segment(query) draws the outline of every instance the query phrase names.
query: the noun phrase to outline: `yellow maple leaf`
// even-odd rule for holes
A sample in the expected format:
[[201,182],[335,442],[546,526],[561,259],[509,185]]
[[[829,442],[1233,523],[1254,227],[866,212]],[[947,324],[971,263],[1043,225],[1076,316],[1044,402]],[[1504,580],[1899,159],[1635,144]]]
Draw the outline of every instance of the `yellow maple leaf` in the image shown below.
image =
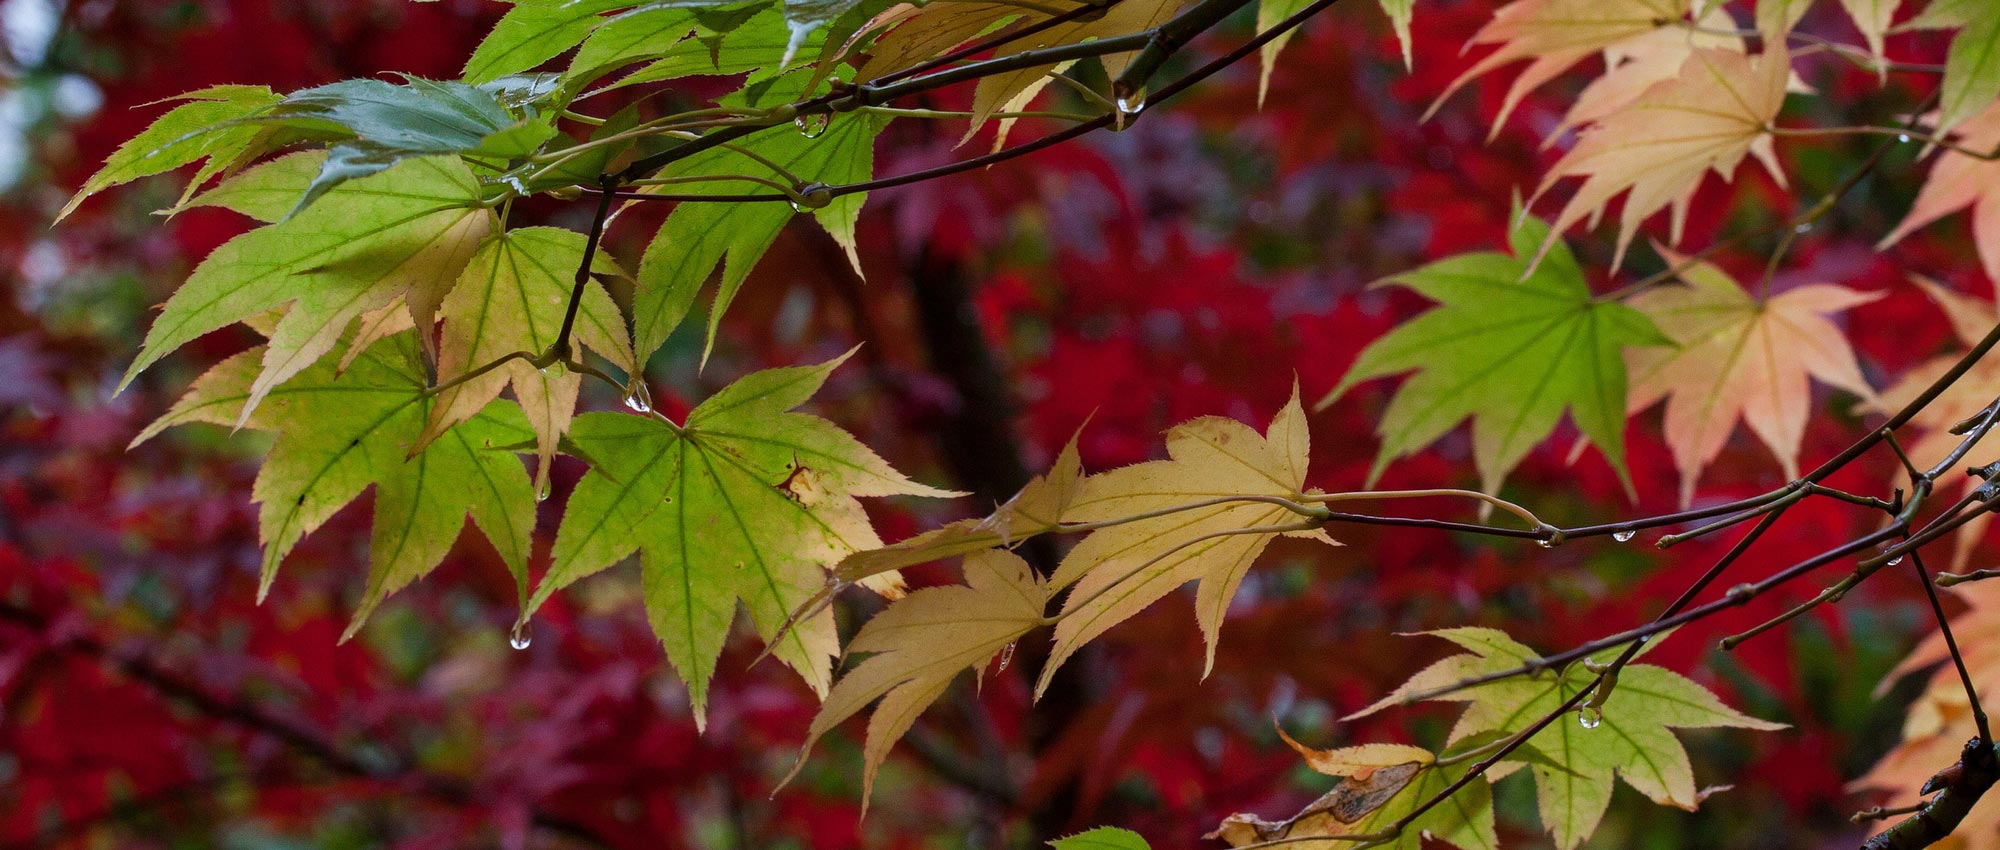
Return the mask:
[[1685,18],[1689,5],[1681,0],[1517,0],[1498,9],[1492,19],[1472,37],[1470,44],[1499,44],[1498,48],[1451,82],[1425,114],[1427,120],[1445,100],[1470,81],[1503,66],[1525,59],[1533,60],[1511,84],[1489,137],[1495,133],[1527,93],[1596,53]]
[[[1881,295],[1825,284],[1801,286],[1761,301],[1752,298],[1716,265],[1694,261],[1679,275],[1685,286],[1660,287],[1637,295],[1627,303],[1648,316],[1677,347],[1628,348],[1625,355],[1632,380],[1627,413],[1635,413],[1666,399],[1665,435],[1681,475],[1681,503],[1690,503],[1700,471],[1718,455],[1740,419],[1772,450],[1789,478],[1798,477],[1797,460],[1811,402],[1809,376],[1872,401],[1874,396],[1841,329],[1827,318],[1831,315],[1879,299]],[[1682,266],[1688,259],[1662,249],[1670,265]]]
[[1024,559],[1000,549],[972,553],[963,561],[966,584],[918,589],[869,619],[846,649],[850,653],[872,653],[842,676],[829,691],[801,749],[800,765],[818,738],[880,697],[881,701],[869,720],[864,753],[864,815],[877,770],[893,744],[905,734],[923,710],[940,697],[953,679],[968,669],[977,671],[1024,634],[1042,624],[1048,590]]
[[[1716,3],[1698,14],[1697,29],[1662,28],[1625,39],[1603,50],[1606,72],[1581,90],[1560,124],[1548,135],[1545,145],[1555,143],[1566,130],[1600,121],[1623,108],[1656,83],[1676,77],[1688,56],[1698,49],[1719,49],[1737,53],[1745,52],[1745,38],[1736,34],[1737,22],[1724,6]],[[1788,81],[1789,92],[1811,92],[1810,88],[1794,74]]]
[[1594,123],[1552,168],[1529,201],[1530,206],[1563,178],[1578,177],[1584,181],[1556,218],[1541,251],[1545,253],[1568,227],[1598,213],[1617,196],[1626,194],[1613,264],[1614,271],[1641,222],[1657,211],[1672,205],[1671,243],[1679,240],[1689,203],[1705,174],[1712,169],[1727,180],[1746,156],[1754,155],[1782,185],[1784,177],[1776,162],[1769,130],[1783,103],[1790,75],[1789,55],[1779,42],[1755,57],[1716,48],[1691,50],[1675,77],[1655,83],[1622,108]]
[[[1921,469],[1945,459],[1963,438],[1949,432],[1954,425],[1981,412],[1995,397],[1995,387],[2000,387],[2000,359],[1985,357],[1976,362],[1967,373],[1916,414],[1899,433],[1906,435],[1905,450]],[[1914,276],[1912,280],[1932,297],[1945,313],[1956,336],[1968,350],[2000,321],[2000,312],[1992,302],[1960,294],[1932,280]],[[1864,402],[1862,409],[1891,415],[1920,395],[1963,357],[1964,349],[1943,354],[1912,369],[1871,403]],[[1980,514],[1952,533],[1958,537],[1950,564],[1953,570],[1963,567],[1975,546],[1992,522],[1992,514]],[[1959,478],[1967,490],[1982,483],[1981,479],[1952,475],[1946,479]]]
[[853,553],[842,560],[833,574],[840,582],[860,582],[889,571],[993,547],[1011,547],[1028,538],[1055,530],[1079,492],[1084,478],[1074,437],[1048,472],[1030,481],[1021,491],[986,517],[960,520],[883,547]]
[[[1909,213],[1877,246],[1878,250],[1891,246],[1915,230],[1962,209],[1972,208],[1973,240],[1988,279],[2000,281],[2000,161],[1983,160],[1954,150],[1942,149]],[[1995,103],[1956,127],[1959,146],[1973,150],[1991,150],[2000,146],[2000,103]]]
[[1841,0],[1841,4],[1863,36],[1868,45],[1870,53],[1879,60],[1882,58],[1884,37],[1900,4],[1900,0]]
[[1165,438],[1170,459],[1141,463],[1090,476],[1064,515],[1066,521],[1090,522],[1118,520],[1210,500],[1233,500],[1122,523],[1094,531],[1067,555],[1050,582],[1057,589],[1074,585],[1058,625],[1051,657],[1036,688],[1038,696],[1047,687],[1054,672],[1077,648],[1186,583],[1198,579],[1197,617],[1209,648],[1203,674],[1212,667],[1219,626],[1247,568],[1275,536],[1286,533],[1309,536],[1337,546],[1319,530],[1286,529],[1302,516],[1280,503],[1239,499],[1246,496],[1293,500],[1302,498],[1309,446],[1306,421],[1295,386],[1292,398],[1263,434],[1230,418],[1204,417],[1175,426]]

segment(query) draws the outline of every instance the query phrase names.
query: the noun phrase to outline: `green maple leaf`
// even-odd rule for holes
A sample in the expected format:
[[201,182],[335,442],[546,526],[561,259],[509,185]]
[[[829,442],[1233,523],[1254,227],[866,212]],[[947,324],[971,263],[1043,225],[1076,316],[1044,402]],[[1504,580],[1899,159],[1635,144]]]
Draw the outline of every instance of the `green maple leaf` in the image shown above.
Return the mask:
[[186,93],[173,99],[184,102],[157,118],[148,128],[122,144],[61,210],[56,220],[66,217],[87,198],[110,187],[206,160],[187,190],[191,192],[237,160],[253,146],[263,128],[240,123],[279,101],[279,96],[265,86],[220,85]]
[[604,22],[603,13],[636,5],[635,0],[520,0],[502,17],[469,57],[461,75],[469,83],[482,83],[531,69],[575,47]]
[[[602,85],[591,94],[624,87],[691,76],[747,74],[744,88],[762,83],[798,63],[786,59],[793,34],[779,9],[771,7],[723,11],[676,7],[646,7],[610,19],[579,50],[564,78],[574,84],[591,82],[633,63],[644,63],[640,68]],[[825,48],[822,34],[808,38],[806,48],[817,42]]]
[[1045,843],[1057,850],[1150,850],[1150,845],[1138,833],[1125,829],[1110,827],[1098,827],[1077,834],[1051,840]]
[[1601,449],[1630,489],[1623,457],[1623,436],[1628,384],[1623,352],[1628,347],[1672,344],[1644,315],[1629,307],[1593,298],[1573,255],[1558,241],[1531,274],[1528,260],[1548,235],[1547,225],[1529,217],[1509,236],[1514,255],[1489,252],[1450,257],[1382,281],[1406,286],[1440,304],[1372,342],[1319,407],[1324,408],[1360,381],[1415,370],[1386,408],[1377,429],[1383,442],[1369,477],[1371,486],[1389,462],[1432,443],[1468,417],[1472,420],[1474,457],[1486,489],[1493,492],[1530,449],[1549,435],[1566,409],[1586,438]]
[[[843,358],[814,366],[771,369],[746,376],[697,406],[680,427],[658,417],[596,412],[577,417],[569,438],[595,465],[573,490],[557,534],[551,567],[525,608],[529,615],[556,591],[638,551],[647,612],[670,660],[688,683],[698,722],[703,715],[708,682],[741,602],[760,636],[770,641],[787,618],[827,582],[827,571],[849,553],[881,545],[856,497],[906,494],[937,497],[956,495],[912,482],[832,422],[790,410],[808,399]],[[838,647],[830,610],[791,627],[774,652],[824,695]]]
[[[331,351],[356,318],[404,298],[419,326],[428,327],[436,308],[481,241],[498,225],[494,213],[480,206],[477,182],[456,157],[430,157],[405,161],[384,173],[342,185],[296,216],[237,236],[211,252],[167,302],[119,389],[159,358],[205,333],[288,304],[292,305],[273,331],[242,414],[247,420],[266,394]],[[207,202],[254,214],[273,212],[272,199],[302,188],[296,181],[309,178],[308,160],[295,155],[252,169],[220,186]]]
[[[1700,801],[1687,754],[1672,729],[1729,727],[1762,730],[1785,728],[1735,711],[1702,686],[1665,668],[1637,663],[1625,665],[1593,726],[1578,718],[1560,717],[1528,740],[1537,757],[1526,764],[1534,771],[1540,817],[1562,850],[1577,847],[1594,832],[1610,800],[1615,776],[1657,803],[1693,810]],[[1583,664],[1571,665],[1559,674],[1511,677],[1455,692],[1439,699],[1470,703],[1452,731],[1453,742],[1493,733],[1515,734],[1569,700],[1596,678]],[[1448,639],[1469,652],[1444,659],[1421,671],[1389,697],[1347,719],[1363,716],[1399,702],[1403,696],[1486,674],[1519,668],[1539,655],[1494,628],[1456,628],[1425,633]],[[1598,665],[1607,664],[1623,651],[1614,647],[1591,659]]]
[[2000,18],[1994,5],[1986,0],[1935,0],[1903,27],[1917,29],[1938,29],[1961,28],[1951,41],[1940,85],[1938,110],[1934,132],[1942,135],[1992,105],[1996,97],[2000,97]]
[[351,79],[293,92],[269,110],[268,117],[259,120],[280,124],[332,128],[345,137],[332,144],[319,174],[305,187],[292,214],[297,214],[328,192],[347,181],[383,172],[406,160],[440,154],[464,155],[496,166],[530,154],[558,134],[549,116],[518,117],[502,103],[499,89],[451,81],[434,81],[407,75],[402,86],[377,79]]
[[[723,270],[709,315],[707,347],[712,347],[719,322],[748,275],[796,212],[787,203],[781,202],[687,202],[677,205],[643,255],[633,307],[635,347],[642,360],[656,350],[687,315],[695,298],[719,264]],[[867,180],[873,172],[873,141],[887,121],[871,113],[845,113],[833,116],[816,137],[794,132],[767,132],[745,139],[738,146],[773,162],[806,181],[834,185]],[[775,176],[766,166],[733,150],[718,147],[671,164],[657,176],[673,178],[736,175]],[[811,214],[848,251],[851,262],[856,262],[852,233],[866,194],[842,195]],[[742,180],[675,184],[668,191],[691,194],[770,193],[771,188]],[[799,91],[774,84],[739,98],[724,99],[729,105],[766,106],[793,101]]]
[[[501,554],[524,593],[536,501],[521,459],[503,448],[533,438],[517,407],[504,403],[492,404],[412,454],[432,406],[413,333],[393,335],[356,356],[342,372],[330,360],[312,366],[269,393],[267,401],[248,416],[247,427],[278,433],[255,482],[253,495],[260,506],[260,536],[265,546],[259,597],[268,592],[280,562],[296,543],[369,487],[376,487],[369,573],[365,594],[343,639],[352,636],[385,596],[430,572],[449,551],[469,515]],[[134,440],[135,446],[170,426],[198,422],[232,425],[251,396],[263,350],[257,347],[224,360],[196,381],[184,398]]]

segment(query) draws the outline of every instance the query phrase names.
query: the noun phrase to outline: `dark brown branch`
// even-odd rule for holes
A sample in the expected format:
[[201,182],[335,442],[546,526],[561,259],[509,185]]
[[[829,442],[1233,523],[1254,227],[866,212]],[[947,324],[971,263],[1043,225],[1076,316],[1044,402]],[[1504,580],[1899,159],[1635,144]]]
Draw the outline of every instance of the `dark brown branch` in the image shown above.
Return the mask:
[[1996,759],[1993,746],[1979,736],[1968,741],[1958,762],[1935,775],[1922,787],[1921,794],[1937,793],[1910,817],[1863,843],[1862,850],[1920,850],[1935,844],[1951,834],[1978,801],[2000,778],[2000,759]]

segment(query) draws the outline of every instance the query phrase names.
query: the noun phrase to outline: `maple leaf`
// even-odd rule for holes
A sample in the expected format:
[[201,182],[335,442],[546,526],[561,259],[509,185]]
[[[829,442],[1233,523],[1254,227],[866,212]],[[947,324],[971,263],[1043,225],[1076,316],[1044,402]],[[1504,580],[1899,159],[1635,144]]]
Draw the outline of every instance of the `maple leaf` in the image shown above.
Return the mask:
[[[267,594],[282,560],[296,543],[372,485],[377,489],[366,593],[342,639],[351,637],[386,596],[431,571],[449,551],[469,515],[501,554],[525,595],[526,569],[535,517],[532,487],[519,459],[504,448],[530,436],[516,408],[508,403],[492,404],[439,435],[424,450],[412,453],[432,403],[413,334],[402,332],[359,354],[343,372],[329,362],[316,363],[268,394],[268,402],[247,418],[247,427],[278,433],[253,485],[264,552],[258,599]],[[191,423],[233,424],[253,394],[264,350],[256,347],[228,358],[205,373],[174,406],[133,440],[136,446],[170,426]]]
[[[1378,0],[1379,6],[1388,17],[1398,40],[1406,70],[1413,66],[1411,31],[1414,0]],[[1259,31],[1268,31],[1286,19],[1311,5],[1311,0],[1259,0],[1256,26]],[[1260,68],[1259,72],[1258,105],[1262,106],[1268,92],[1270,78],[1278,56],[1286,44],[1297,34],[1297,29],[1285,31],[1264,44],[1259,51]]]
[[883,547],[852,553],[841,561],[834,575],[843,582],[856,582],[896,569],[990,548],[1016,545],[1024,539],[1056,530],[1067,514],[1070,504],[1081,494],[1084,477],[1074,437],[1065,447],[1049,471],[1031,480],[1021,491],[986,517],[960,520]]
[[[540,355],[556,342],[587,242],[585,235],[560,228],[536,227],[510,229],[487,239],[472,257],[442,306],[446,320],[438,363],[439,377],[448,381],[516,352]],[[547,466],[574,412],[583,376],[554,365],[544,371],[519,358],[496,369],[442,390],[423,437],[424,442],[484,408],[509,384],[538,437],[540,462],[536,480],[546,480]],[[576,318],[575,339],[612,361],[630,376],[640,373],[620,310],[600,284],[593,279],[586,285]],[[605,253],[593,255],[594,270],[601,274],[623,275]]]
[[[1671,729],[1728,727],[1773,731],[1785,727],[1747,716],[1728,707],[1705,688],[1663,667],[1630,663],[1623,668],[1594,725],[1580,722],[1553,722],[1527,741],[1546,762],[1531,761],[1542,823],[1562,850],[1571,850],[1593,833],[1610,801],[1614,775],[1655,802],[1691,810],[1701,802],[1686,752]],[[1596,676],[1579,663],[1553,675],[1511,677],[1453,692],[1438,699],[1470,703],[1451,731],[1454,744],[1485,733],[1516,734],[1590,685]],[[1518,668],[1538,658],[1537,653],[1495,629],[1465,627],[1424,632],[1451,641],[1468,652],[1443,659],[1420,672],[1389,697],[1346,718],[1352,720],[1397,703],[1409,695],[1473,677]],[[1607,664],[1624,650],[1620,646],[1592,657],[1595,664]]]
[[[723,270],[709,313],[704,359],[712,348],[721,318],[753,268],[796,212],[788,204],[767,202],[685,202],[675,206],[642,257],[632,311],[636,353],[641,360],[648,358],[687,315],[696,297],[719,264]],[[873,141],[887,121],[879,116],[865,113],[845,113],[829,117],[827,126],[817,134],[763,133],[741,141],[735,148],[715,148],[675,162],[656,175],[663,178],[720,177],[768,168],[738,152],[746,149],[806,180],[834,185],[865,180],[873,173]],[[811,211],[816,221],[843,246],[858,272],[853,229],[866,196],[863,192],[835,197],[828,205]],[[674,185],[669,190],[685,194],[736,194],[746,191],[768,191],[768,187],[735,180]],[[753,101],[727,97],[725,105],[767,106],[790,102],[797,90],[771,86]]]
[[[1220,625],[1246,570],[1272,539],[1283,533],[1337,544],[1318,530],[1273,531],[1302,517],[1284,505],[1255,501],[1226,502],[1116,524],[1092,532],[1065,556],[1051,580],[1053,588],[1071,588],[1056,629],[1054,649],[1037,685],[1037,697],[1047,688],[1056,669],[1081,646],[1189,581],[1200,580],[1195,611],[1207,645],[1204,676],[1213,664]],[[1117,521],[1205,501],[1247,496],[1293,500],[1303,497],[1309,446],[1307,426],[1295,386],[1292,398],[1261,435],[1242,423],[1224,417],[1204,417],[1177,425],[1165,436],[1169,460],[1145,462],[1089,476],[1063,513],[1063,520],[1081,522]]]
[[[1862,34],[1871,54],[1880,61],[1883,56],[1884,37],[1900,4],[1900,0],[1841,0],[1841,4]],[[1796,12],[1787,12],[1794,22],[1804,11],[1802,7]]]
[[1829,317],[1883,296],[1832,285],[1804,285],[1761,301],[1752,298],[1720,269],[1661,249],[1670,266],[1684,267],[1679,277],[1685,286],[1655,288],[1631,298],[1628,304],[1648,316],[1678,348],[1671,350],[1652,348],[1627,350],[1626,361],[1633,383],[1627,413],[1636,413],[1666,398],[1664,433],[1681,474],[1681,502],[1690,504],[1700,471],[1718,456],[1739,418],[1773,451],[1788,479],[1798,478],[1797,460],[1811,403],[1809,376],[1872,401],[1874,396],[1842,331]]
[[[1978,733],[1968,697],[1955,667],[1947,663],[1951,653],[1940,631],[1934,631],[1882,679],[1875,693],[1879,698],[1906,676],[1936,666],[1924,690],[1906,711],[1901,741],[1847,788],[1850,792],[1880,795],[1884,806],[1893,807],[1923,802],[1918,789],[1943,767],[1957,763],[1966,741]],[[2000,584],[1981,582],[1956,585],[1950,591],[1968,604],[1950,622],[1975,687],[1986,705],[2000,696]],[[1988,793],[1977,802],[1948,839],[1936,846],[1970,850],[2000,849],[2000,798]],[[1876,832],[1894,825],[1893,819],[1879,822]]]
[[[639,551],[645,604],[653,629],[690,690],[697,722],[703,722],[707,685],[741,600],[760,636],[770,641],[794,610],[827,582],[827,570],[849,553],[881,545],[855,496],[915,495],[946,498],[957,494],[913,483],[832,422],[791,410],[811,396],[844,357],[813,366],[770,369],[746,376],[699,404],[679,427],[659,416],[589,413],[573,421],[569,438],[593,466],[570,495],[553,549],[553,563],[526,606],[524,616],[532,614],[556,591]],[[837,642],[830,610],[792,624],[773,653],[799,672],[817,692],[826,693]]]
[[820,737],[880,698],[870,719],[864,751],[863,808],[864,815],[877,770],[894,743],[906,733],[916,718],[944,692],[954,678],[969,669],[975,672],[1029,631],[1041,625],[1050,591],[1024,559],[1003,550],[985,550],[968,555],[963,561],[964,584],[922,588],[908,594],[868,620],[846,648],[849,653],[870,653],[834,684],[813,721],[799,757],[800,765]]
[[1664,27],[1625,38],[1602,49],[1606,71],[1580,91],[1562,121],[1546,138],[1545,145],[1554,143],[1567,130],[1599,121],[1623,109],[1655,84],[1677,77],[1687,58],[1697,49],[1717,49],[1740,53],[1745,51],[1745,38],[1733,34],[1737,23],[1725,7],[1717,3],[1701,12],[1696,29]]
[[[996,59],[1032,50],[1138,33],[1155,27],[1169,19],[1181,6],[1181,0],[1122,0],[1100,16],[1061,23],[1001,46],[992,53]],[[975,87],[970,125],[963,140],[969,140],[993,113],[1011,107],[1024,107],[1028,99],[1051,82],[1048,75],[1059,67],[1051,64],[1015,70],[982,77]],[[1133,57],[1133,51],[1099,57],[1107,76],[1115,80]]]
[[1623,432],[1628,386],[1623,354],[1627,348],[1669,343],[1643,314],[1627,306],[1593,299],[1573,255],[1559,242],[1536,267],[1525,258],[1541,243],[1556,238],[1543,223],[1529,217],[1509,237],[1515,254],[1476,253],[1450,257],[1382,281],[1406,286],[1441,304],[1373,341],[1318,406],[1323,409],[1360,381],[1417,370],[1399,389],[1377,424],[1382,445],[1368,478],[1371,486],[1390,461],[1428,445],[1470,416],[1476,463],[1486,489],[1492,493],[1527,452],[1551,432],[1566,409],[1588,440],[1598,447],[1624,479]]
[[1045,842],[1056,850],[1149,850],[1149,844],[1138,834],[1130,830],[1110,827],[1099,827],[1074,835],[1055,839]]
[[[1951,41],[1940,86],[1935,132],[1941,134],[1952,130],[1971,117],[1991,108],[2000,94],[2000,17],[1990,5],[1976,0],[1939,0],[1928,5],[1922,14],[1907,24],[1912,29],[1960,28]],[[1894,9],[1893,0],[1874,0]],[[1880,39],[1872,43],[1878,56]]]
[[1535,255],[1539,259],[1569,227],[1601,211],[1613,198],[1626,193],[1613,267],[1615,271],[1640,224],[1653,213],[1672,205],[1670,244],[1679,242],[1688,206],[1705,173],[1712,170],[1729,180],[1744,157],[1754,155],[1782,186],[1785,179],[1775,160],[1770,127],[1783,103],[1791,73],[1788,54],[1779,41],[1754,57],[1718,47],[1692,50],[1674,77],[1654,84],[1617,111],[1591,124],[1572,149],[1552,167],[1528,202],[1530,207],[1560,180],[1575,176],[1584,180],[1553,221],[1551,232]]
[[994,30],[1002,23],[1025,15],[1021,6],[998,2],[963,2],[920,6],[898,6],[884,13],[883,17],[893,19],[882,23],[884,30],[867,48],[868,56],[856,71],[856,81],[871,81],[949,52],[972,39]]
[[[1208,836],[1238,847],[1276,841],[1297,842],[1319,837],[1358,836],[1382,833],[1465,775],[1472,765],[1470,758],[1443,765],[1431,751],[1406,745],[1371,744],[1334,750],[1313,750],[1285,737],[1285,741],[1304,756],[1316,771],[1343,778],[1332,790],[1287,819],[1275,822],[1247,813],[1233,814]],[[1404,850],[1417,850],[1426,836],[1466,850],[1498,850],[1489,782],[1469,782],[1397,833],[1393,840],[1378,845]]]
[[[1903,427],[1905,451],[1919,468],[1928,468],[1949,456],[1963,438],[1949,432],[1954,425],[1980,413],[1993,401],[2000,386],[2000,360],[1988,357],[1979,359],[1961,378],[1921,409]],[[1910,279],[1927,293],[1944,312],[1963,349],[1941,355],[1912,368],[1871,402],[1864,400],[1861,409],[1891,415],[1923,393],[1962,358],[1966,350],[1977,344],[2000,320],[2000,311],[1989,301],[1962,295],[1932,280],[1915,275]],[[1990,514],[1979,514],[1951,533],[1957,536],[1949,568],[1961,569],[1993,520]],[[1981,479],[1964,477],[1962,487],[1968,491],[1983,483]]]
[[[1983,160],[1951,149],[1942,148],[1908,214],[1877,246],[1878,250],[1888,248],[1915,230],[1962,209],[1971,208],[1973,241],[1988,279],[2000,281],[2000,161]],[[1974,150],[1992,150],[2000,147],[2000,103],[1995,103],[1969,118],[1957,128],[1959,145]]]
[[[206,333],[281,306],[291,305],[272,333],[242,416],[246,422],[266,394],[331,351],[356,318],[405,297],[415,313],[420,303],[436,303],[498,221],[492,211],[481,207],[477,181],[457,157],[429,157],[405,161],[386,172],[339,185],[316,204],[285,220],[239,235],[212,251],[168,301],[118,388],[122,389],[158,358]],[[232,209],[269,213],[269,200],[278,193],[303,189],[294,182],[309,173],[300,167],[321,155],[305,154],[309,159],[285,158],[238,175],[217,190]],[[231,186],[283,186],[257,193]],[[419,315],[416,323],[428,328],[430,315]]]
[[1494,136],[1523,98],[1531,91],[1597,52],[1685,19],[1690,4],[1685,0],[1516,0],[1496,10],[1493,18],[1472,37],[1470,44],[1496,44],[1501,45],[1451,82],[1423,116],[1426,121],[1446,99],[1467,83],[1499,67],[1526,59],[1534,60],[1511,84],[1488,137]]
[[60,223],[90,196],[116,185],[182,167],[197,161],[205,161],[186,189],[189,194],[231,165],[252,146],[262,129],[240,122],[277,102],[281,98],[268,87],[222,84],[182,94],[171,100],[184,101],[155,120],[148,128],[124,142],[62,208],[55,220]]
[[604,23],[603,13],[636,4],[636,0],[525,0],[514,4],[479,44],[467,61],[462,74],[467,83],[482,83],[531,69],[577,45]]

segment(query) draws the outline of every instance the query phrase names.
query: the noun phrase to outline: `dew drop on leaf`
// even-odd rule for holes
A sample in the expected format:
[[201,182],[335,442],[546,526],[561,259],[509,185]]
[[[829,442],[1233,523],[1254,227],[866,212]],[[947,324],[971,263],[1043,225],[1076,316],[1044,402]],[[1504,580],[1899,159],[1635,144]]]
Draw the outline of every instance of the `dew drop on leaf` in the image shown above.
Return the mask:
[[808,139],[816,139],[825,132],[830,122],[830,117],[823,114],[801,115],[794,119],[794,124],[802,136]]
[[538,503],[546,501],[550,497],[551,491],[551,483],[544,477],[536,482],[535,499]]
[[1886,566],[1896,566],[1903,562],[1905,556],[1901,555],[1897,555],[1886,562]]
[[1578,710],[1577,714],[1579,725],[1586,730],[1600,727],[1602,720],[1601,711],[1587,706]]
[[526,620],[516,623],[510,633],[509,644],[515,650],[526,650],[531,646],[532,640]]
[[997,672],[1004,672],[1008,667],[1014,654],[1016,647],[1016,642],[1010,641],[1001,649],[997,666]]
[[1636,535],[1636,530],[1630,529],[1621,529],[1613,533],[1612,537],[1614,541],[1621,543],[1630,542]]
[[624,399],[625,406],[632,411],[643,415],[650,413],[652,409],[649,391],[643,383],[635,382]]

